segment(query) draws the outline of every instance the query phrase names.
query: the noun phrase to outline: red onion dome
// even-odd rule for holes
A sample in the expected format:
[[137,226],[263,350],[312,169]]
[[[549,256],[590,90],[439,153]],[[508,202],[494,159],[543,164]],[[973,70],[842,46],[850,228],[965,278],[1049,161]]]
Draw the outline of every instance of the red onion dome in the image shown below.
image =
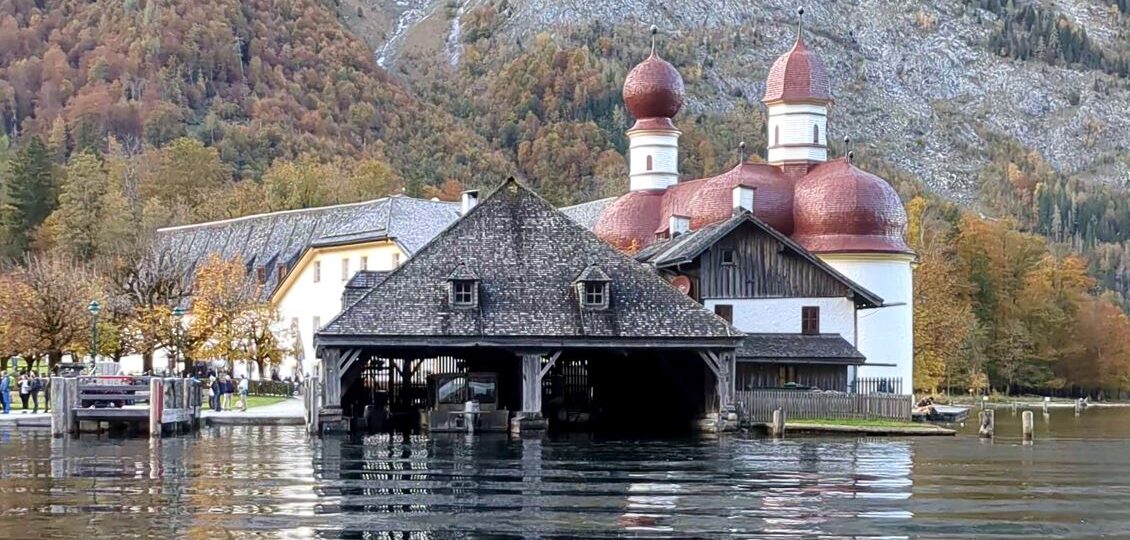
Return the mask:
[[650,56],[631,70],[626,77],[623,88],[623,98],[630,113],[637,120],[649,118],[673,118],[679,111],[684,101],[685,91],[683,79],[675,67],[661,58],[653,51]]
[[692,228],[694,229],[729,219],[733,214],[733,189],[739,185],[755,187],[753,214],[787,236],[793,231],[793,182],[777,168],[766,164],[758,164],[745,162],[718,176],[706,179],[688,204]]
[[808,49],[802,38],[798,38],[792,49],[777,59],[770,69],[766,84],[766,91],[762,102],[767,103],[781,101],[805,101],[825,103],[831,100],[829,81],[825,65],[819,56]]
[[620,197],[606,208],[596,222],[593,231],[599,238],[624,252],[633,253],[653,242],[655,238],[655,230],[659,220],[664,195],[662,191],[632,191]]
[[908,220],[904,208],[895,190],[882,178],[857,168],[846,157],[819,165],[797,182],[794,195],[794,218],[795,228],[792,238],[810,251],[817,253],[852,252],[913,253],[904,240]]

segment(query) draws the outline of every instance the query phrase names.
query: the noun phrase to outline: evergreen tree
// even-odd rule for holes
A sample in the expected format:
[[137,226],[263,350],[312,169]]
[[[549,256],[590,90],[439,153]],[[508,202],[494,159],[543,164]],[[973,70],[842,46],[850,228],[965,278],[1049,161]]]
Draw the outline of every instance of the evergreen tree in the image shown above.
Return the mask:
[[18,255],[28,249],[33,232],[50,214],[56,206],[56,196],[52,173],[52,164],[47,147],[38,136],[33,136],[25,147],[18,151],[10,166],[10,177],[6,187],[8,200],[4,210],[4,224],[6,229],[4,249],[11,255]]

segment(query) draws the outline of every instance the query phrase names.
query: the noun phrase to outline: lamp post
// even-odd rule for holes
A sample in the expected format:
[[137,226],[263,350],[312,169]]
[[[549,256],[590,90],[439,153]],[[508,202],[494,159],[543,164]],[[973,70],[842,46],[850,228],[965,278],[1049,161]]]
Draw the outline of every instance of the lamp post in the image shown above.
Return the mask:
[[[174,342],[175,350],[173,362],[171,369],[175,370],[177,361],[184,361],[183,356],[181,339],[183,331],[181,322],[185,313],[183,307],[177,306],[171,311],[175,321],[174,332]],[[187,362],[185,360],[185,370],[188,370]]]
[[92,369],[96,367],[96,363],[98,351],[98,329],[97,325],[98,321],[98,316],[101,310],[101,306],[97,300],[92,300],[88,306],[88,310],[92,317],[91,357]]

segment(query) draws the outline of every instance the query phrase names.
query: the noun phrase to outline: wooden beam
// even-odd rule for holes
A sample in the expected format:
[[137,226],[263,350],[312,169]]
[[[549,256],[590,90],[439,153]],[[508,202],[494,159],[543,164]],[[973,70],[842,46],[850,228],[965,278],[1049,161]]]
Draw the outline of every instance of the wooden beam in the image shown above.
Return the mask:
[[538,378],[540,382],[544,377],[552,368],[557,360],[561,355],[563,351],[559,350],[551,355],[547,363],[541,370]]
[[360,357],[361,349],[350,349],[342,356],[340,372],[343,376],[348,373],[352,367]]

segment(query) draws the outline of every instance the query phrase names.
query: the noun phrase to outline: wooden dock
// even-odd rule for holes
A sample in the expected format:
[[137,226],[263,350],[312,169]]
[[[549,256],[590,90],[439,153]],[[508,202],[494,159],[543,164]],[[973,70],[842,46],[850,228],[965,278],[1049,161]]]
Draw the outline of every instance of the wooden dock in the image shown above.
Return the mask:
[[143,429],[152,437],[160,437],[165,434],[197,429],[201,413],[201,388],[199,382],[191,379],[151,377],[114,377],[55,377],[51,379],[52,434],[57,437],[124,426]]

